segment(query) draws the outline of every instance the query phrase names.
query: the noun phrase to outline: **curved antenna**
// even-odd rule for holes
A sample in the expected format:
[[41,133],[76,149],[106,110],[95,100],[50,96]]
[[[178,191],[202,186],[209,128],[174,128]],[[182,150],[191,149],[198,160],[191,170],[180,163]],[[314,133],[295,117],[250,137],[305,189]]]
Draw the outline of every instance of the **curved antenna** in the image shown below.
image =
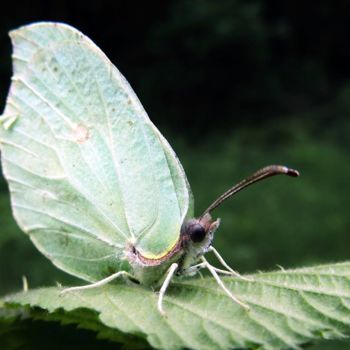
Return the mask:
[[234,186],[224,193],[213,202],[203,213],[200,218],[203,218],[206,214],[210,213],[224,202],[224,201],[243,189],[257,182],[269,177],[277,175],[284,174],[293,177],[298,177],[300,173],[296,170],[292,169],[279,165],[271,165],[263,168],[259,170],[250,176],[246,178]]

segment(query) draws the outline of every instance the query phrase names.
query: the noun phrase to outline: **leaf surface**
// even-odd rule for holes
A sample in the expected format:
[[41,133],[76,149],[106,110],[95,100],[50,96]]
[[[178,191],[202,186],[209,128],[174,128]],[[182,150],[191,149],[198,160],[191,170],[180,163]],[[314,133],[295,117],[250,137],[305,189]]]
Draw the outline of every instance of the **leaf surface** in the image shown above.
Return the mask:
[[[250,306],[250,310],[246,311],[230,300],[211,278],[196,278],[179,280],[172,284],[165,297],[166,318],[162,317],[156,309],[157,296],[155,292],[133,284],[120,283],[93,290],[87,290],[59,296],[59,288],[44,288],[12,295],[3,300],[3,310],[11,310],[28,305],[38,318],[69,321],[97,331],[113,340],[113,333],[138,338],[145,338],[152,347],[162,349],[237,349],[241,348],[284,349],[297,349],[306,344],[317,339],[342,338],[350,333],[350,262],[319,266],[294,270],[284,270],[252,275],[253,281],[247,281],[226,277],[223,281],[235,295]],[[83,310],[90,310],[90,322],[79,315]]]

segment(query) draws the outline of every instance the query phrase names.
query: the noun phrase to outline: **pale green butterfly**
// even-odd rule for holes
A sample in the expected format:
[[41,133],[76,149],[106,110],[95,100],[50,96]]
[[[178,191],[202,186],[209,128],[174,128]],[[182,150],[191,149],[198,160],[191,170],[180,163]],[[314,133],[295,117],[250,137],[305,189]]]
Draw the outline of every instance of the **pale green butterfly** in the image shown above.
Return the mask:
[[[22,27],[10,33],[13,45],[13,77],[4,113],[0,118],[2,125],[0,132],[3,171],[9,184],[14,215],[21,229],[28,234],[36,247],[60,269],[91,283],[87,286],[68,288],[64,292],[100,286],[120,276],[126,276],[150,286],[161,286],[158,301],[158,309],[163,314],[162,299],[173,275],[194,275],[200,268],[207,268],[230,298],[244,307],[249,307],[235,297],[224,285],[218,273],[240,276],[228,266],[212,245],[213,235],[219,224],[219,220],[212,221],[210,213],[226,199],[252,183],[277,174],[298,175],[297,171],[276,165],[263,168],[222,195],[197,219],[193,219],[193,198],[184,171],[173,150],[150,120],[127,81],[93,42],[77,30],[65,24],[41,22]],[[209,250],[213,252],[226,270],[221,270],[208,263],[204,256]]]

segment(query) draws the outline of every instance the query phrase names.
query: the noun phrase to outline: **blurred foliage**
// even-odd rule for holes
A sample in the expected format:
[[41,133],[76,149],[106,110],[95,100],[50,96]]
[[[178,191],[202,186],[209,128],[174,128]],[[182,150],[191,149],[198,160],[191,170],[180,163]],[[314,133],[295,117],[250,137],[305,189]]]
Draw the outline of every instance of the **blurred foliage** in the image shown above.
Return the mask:
[[[75,26],[88,35],[101,47],[131,83],[152,119],[174,147],[184,165],[195,195],[197,215],[206,208],[215,197],[234,183],[258,168],[270,163],[285,163],[301,171],[302,176],[297,180],[279,177],[249,189],[224,205],[214,213],[223,219],[214,244],[235,268],[242,272],[273,268],[277,264],[287,267],[349,259],[350,229],[350,188],[348,184],[350,173],[350,64],[350,2],[321,0],[316,3],[297,0],[274,1],[260,0],[180,0],[144,2],[68,1],[34,1],[8,4],[7,10],[0,13],[0,105],[4,103],[11,77],[10,44],[6,33],[17,26],[40,20],[63,21]],[[33,248],[28,238],[19,231],[11,216],[7,188],[0,178],[0,294],[21,288],[21,275],[27,275],[30,286],[50,285],[58,281],[68,283],[70,277],[55,268]]]

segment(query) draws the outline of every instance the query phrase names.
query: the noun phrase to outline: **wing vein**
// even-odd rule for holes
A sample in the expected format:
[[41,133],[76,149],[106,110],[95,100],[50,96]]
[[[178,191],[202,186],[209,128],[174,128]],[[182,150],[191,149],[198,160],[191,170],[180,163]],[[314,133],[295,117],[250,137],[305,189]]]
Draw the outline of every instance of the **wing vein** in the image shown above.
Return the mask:
[[[76,85],[61,63],[60,66],[66,77],[69,81],[78,95],[83,105],[86,106],[88,112],[91,117],[92,117],[92,113],[88,103],[85,103],[84,99]],[[78,144],[79,149],[83,159],[86,164],[95,177],[99,182],[106,192],[107,193],[109,193],[109,191],[102,180],[99,177],[95,170],[94,170],[86,159],[86,158],[83,151],[82,153],[82,146]],[[127,239],[127,234],[123,232],[123,230],[110,218],[106,216],[106,218],[112,225],[115,229]],[[38,78],[45,86],[55,97],[59,99],[59,98],[52,90],[48,88],[46,84],[38,77]],[[57,62],[59,62],[53,50],[50,50],[52,54],[55,58]],[[96,148],[92,147],[92,152],[93,152],[96,159],[97,159],[95,149]],[[99,129],[97,129],[97,131],[102,139],[101,134]],[[80,123],[82,123],[82,120],[78,117]],[[69,109],[70,109],[65,103],[64,105]],[[101,98],[102,102],[104,101]]]
[[66,225],[74,228],[89,235],[90,236],[103,242],[109,245],[115,247],[114,243],[100,237],[99,233],[95,234],[87,229],[76,224],[77,223],[72,223],[49,213],[41,210],[19,204],[13,202],[13,207],[20,209],[25,210],[42,215],[46,216],[58,222],[60,222]]
[[[73,181],[69,181],[71,185],[75,188],[78,193],[81,193],[90,204],[109,222],[117,231],[120,234],[126,239],[127,239],[127,235],[115,224],[113,220],[109,218],[102,208],[99,207],[93,200],[89,198],[90,196],[86,193],[84,193],[82,189],[77,188]],[[21,78],[21,82],[40,99],[42,95],[35,93],[36,89],[31,89],[29,84],[24,82]],[[45,118],[41,113],[38,115],[42,116],[45,123],[49,128],[56,139],[58,138],[54,133],[50,125]],[[21,100],[21,102],[28,106],[33,111],[37,113],[33,108],[32,106],[18,96],[16,97]],[[62,166],[62,161],[60,158],[58,154],[57,154],[59,161],[60,159],[60,163]],[[52,108],[55,112],[55,108],[53,108],[50,104],[48,104],[50,108]],[[87,163],[84,157],[84,156],[81,157],[84,159],[85,163]],[[41,100],[45,102],[45,98]],[[50,177],[45,176],[49,179]],[[49,89],[47,90],[51,92]],[[89,164],[87,164],[89,168]],[[38,174],[32,173],[36,175]],[[98,178],[96,179],[100,181]],[[38,79],[41,81],[39,78]]]
[[102,257],[96,258],[85,258],[72,255],[66,254],[58,254],[52,253],[51,256],[54,257],[61,257],[65,258],[72,259],[89,262],[96,262],[100,261],[107,260],[112,257],[116,255],[112,254],[110,254]]
[[5,140],[1,140],[1,142],[3,145],[7,145],[11,147],[17,148],[17,149],[22,151],[36,158],[39,158],[39,156],[35,153],[23,146],[12,142],[10,141]]
[[[101,88],[99,83],[93,70],[90,70],[91,77],[92,76],[93,76],[97,89],[99,97],[100,100],[103,106],[104,114],[108,127],[108,146],[111,156],[113,160],[113,165],[117,179],[118,179],[118,183],[120,183],[120,179],[121,177],[118,168],[118,164],[115,153],[113,145],[113,139],[111,133],[111,127],[110,116],[107,110],[106,104],[104,99],[102,96]],[[127,225],[128,225],[129,231],[132,237],[132,239],[135,239],[135,236],[127,216],[125,202],[123,194],[121,187],[119,187],[121,198],[122,203],[124,203],[123,207],[123,211]],[[84,51],[84,57],[85,61],[89,63],[89,62]],[[90,68],[90,63],[89,66]]]

